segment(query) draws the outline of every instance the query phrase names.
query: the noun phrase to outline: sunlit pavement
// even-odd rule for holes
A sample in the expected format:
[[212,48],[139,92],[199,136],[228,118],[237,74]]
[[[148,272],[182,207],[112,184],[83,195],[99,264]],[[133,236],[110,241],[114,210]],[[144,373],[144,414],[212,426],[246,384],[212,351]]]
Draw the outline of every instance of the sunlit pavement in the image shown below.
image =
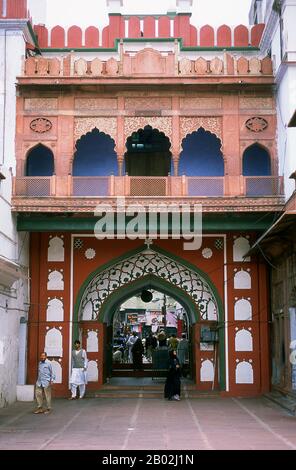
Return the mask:
[[263,397],[238,399],[217,397],[211,398],[183,399],[179,402],[161,399],[149,399],[141,398],[86,398],[82,400],[69,401],[65,399],[53,399],[53,412],[48,415],[36,415],[32,413],[34,407],[32,403],[18,403],[0,410],[0,449],[42,449],[49,450],[62,449],[147,450],[192,450],[239,449],[252,450],[263,449],[270,450],[275,449],[296,450],[296,418]]

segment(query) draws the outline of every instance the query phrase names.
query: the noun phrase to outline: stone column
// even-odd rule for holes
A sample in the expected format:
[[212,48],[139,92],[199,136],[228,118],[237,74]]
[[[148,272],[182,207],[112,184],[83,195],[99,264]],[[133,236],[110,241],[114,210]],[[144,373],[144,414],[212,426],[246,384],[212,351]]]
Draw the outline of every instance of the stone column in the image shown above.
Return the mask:
[[174,170],[174,176],[178,176],[179,168],[179,160],[180,156],[179,151],[172,151],[172,155]]
[[124,153],[122,150],[121,152],[117,154],[118,170],[118,176],[124,176],[123,173],[124,154]]

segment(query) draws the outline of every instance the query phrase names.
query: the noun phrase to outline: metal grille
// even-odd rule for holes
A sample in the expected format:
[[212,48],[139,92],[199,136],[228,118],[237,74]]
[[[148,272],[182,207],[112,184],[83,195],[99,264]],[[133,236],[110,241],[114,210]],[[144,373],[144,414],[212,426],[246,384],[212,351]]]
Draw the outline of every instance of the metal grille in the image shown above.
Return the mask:
[[283,194],[282,182],[282,178],[278,177],[266,176],[255,176],[253,177],[246,177],[246,196],[277,196]]
[[188,196],[209,196],[215,197],[224,195],[224,177],[187,177],[188,185]]
[[22,178],[16,178],[16,183],[15,190],[16,196],[33,197],[49,197],[51,194],[51,177],[24,177]]
[[73,196],[79,197],[80,196],[91,197],[89,196],[100,197],[109,196],[109,177],[73,177]]
[[130,177],[130,196],[167,196],[167,177]]

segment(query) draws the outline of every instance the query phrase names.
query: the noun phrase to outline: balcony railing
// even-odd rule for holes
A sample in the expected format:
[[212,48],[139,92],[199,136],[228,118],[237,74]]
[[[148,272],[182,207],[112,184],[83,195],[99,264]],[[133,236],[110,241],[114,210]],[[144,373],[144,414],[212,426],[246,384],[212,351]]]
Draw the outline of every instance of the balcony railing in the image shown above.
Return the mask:
[[265,176],[253,176],[251,177],[245,177],[246,196],[252,197],[253,196],[274,196],[278,195],[283,194],[283,179],[279,177]]
[[111,191],[110,184],[110,177],[106,176],[107,177],[72,177],[72,195],[75,197],[85,196],[88,197],[92,196],[95,197],[105,197],[109,195]]
[[224,195],[224,177],[187,177],[187,192],[188,196],[201,196],[216,197]]
[[153,177],[106,176],[98,177],[91,177],[54,176],[50,177],[14,177],[14,196],[29,198],[60,197],[95,197],[99,198],[113,196],[140,197],[226,197],[236,196],[256,197],[279,196],[283,195],[283,178],[274,176],[254,176],[250,177],[236,176],[214,177],[189,177],[185,176]]
[[54,195],[53,192],[53,179],[50,177],[19,177],[15,179],[15,184],[14,195],[32,198],[39,197],[48,197]]

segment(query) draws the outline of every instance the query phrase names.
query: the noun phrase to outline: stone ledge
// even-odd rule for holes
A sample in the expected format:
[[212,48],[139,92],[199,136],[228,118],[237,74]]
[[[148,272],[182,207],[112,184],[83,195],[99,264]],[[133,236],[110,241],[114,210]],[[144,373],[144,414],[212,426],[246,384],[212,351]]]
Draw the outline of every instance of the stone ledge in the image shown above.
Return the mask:
[[[169,205],[187,204],[194,205],[202,205],[204,212],[238,212],[269,211],[273,212],[283,210],[284,204],[284,197],[259,197],[255,198],[231,197],[227,198],[223,197],[215,198],[204,197],[190,198],[183,197],[179,198],[160,197],[132,198],[125,198],[126,206],[137,203],[146,207],[150,205],[163,203]],[[117,206],[117,201],[115,197],[95,198],[60,198],[56,197],[42,198],[33,198],[13,197],[12,202],[12,212],[59,213],[75,213],[79,212],[86,213],[93,213],[98,204],[104,203],[110,205],[114,210]]]

